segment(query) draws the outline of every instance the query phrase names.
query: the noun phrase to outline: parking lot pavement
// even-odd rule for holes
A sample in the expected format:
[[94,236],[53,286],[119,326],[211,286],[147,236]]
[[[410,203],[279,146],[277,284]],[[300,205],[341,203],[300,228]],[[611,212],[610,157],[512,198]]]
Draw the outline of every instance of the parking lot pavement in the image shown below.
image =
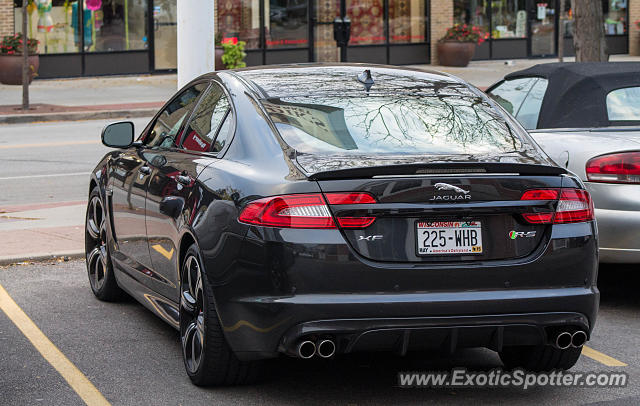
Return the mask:
[[[472,349],[459,351],[452,357],[438,353],[409,354],[405,359],[390,355],[362,354],[326,361],[305,361],[281,359],[268,363],[267,381],[251,386],[200,389],[192,385],[184,372],[177,332],[134,301],[107,303],[97,301],[90,292],[82,260],[59,263],[41,263],[0,268],[0,284],[47,337],[113,405],[290,404],[360,404],[487,403],[508,402],[512,404],[578,404],[613,401],[617,404],[640,404],[640,398],[640,317],[640,301],[635,291],[640,275],[631,267],[606,267],[601,270],[602,305],[597,326],[590,347],[627,365],[613,368],[583,355],[573,371],[615,371],[629,373],[629,385],[624,388],[539,387],[527,390],[511,388],[417,389],[401,389],[397,387],[397,372],[445,370],[460,366],[473,370],[488,370],[502,365],[495,353],[487,350]],[[0,310],[0,405],[67,405],[82,404],[80,398],[55,369],[44,360],[16,326]]]

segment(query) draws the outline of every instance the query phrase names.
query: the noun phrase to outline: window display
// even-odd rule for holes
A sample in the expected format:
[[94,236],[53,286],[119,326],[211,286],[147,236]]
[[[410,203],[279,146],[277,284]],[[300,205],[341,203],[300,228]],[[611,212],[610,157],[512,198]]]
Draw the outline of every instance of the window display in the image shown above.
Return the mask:
[[222,41],[232,37],[246,42],[245,49],[256,49],[260,47],[260,13],[259,2],[255,0],[217,0],[217,19],[215,28]]
[[147,0],[84,0],[84,15],[85,39],[84,43],[85,51],[94,52],[136,50],[148,48],[147,25]]
[[[45,54],[78,52],[80,45],[80,36],[78,26],[78,15],[73,11],[78,2],[71,2],[67,0],[28,0],[27,7],[28,18],[27,23],[27,33],[29,38],[36,38],[39,42],[38,53]],[[14,18],[15,33],[21,32],[22,22],[22,0],[17,0],[13,3],[15,7]]]
[[492,38],[496,39],[509,38],[525,38],[527,35],[527,21],[526,0],[493,0],[491,14],[492,25],[491,30]]
[[389,0],[389,26],[390,36],[389,41],[392,43],[416,43],[425,41],[426,24],[425,1],[399,0]]
[[488,11],[488,1],[484,0],[454,0],[454,22],[461,25],[465,24],[480,27],[485,32],[489,32],[490,20],[487,13]]

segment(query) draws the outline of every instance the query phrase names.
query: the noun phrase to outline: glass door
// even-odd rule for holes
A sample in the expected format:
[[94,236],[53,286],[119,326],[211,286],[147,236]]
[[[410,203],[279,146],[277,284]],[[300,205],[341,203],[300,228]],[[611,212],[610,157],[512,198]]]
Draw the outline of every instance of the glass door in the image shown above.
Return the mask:
[[551,56],[556,55],[556,0],[531,0],[529,8],[530,18],[530,55],[534,57]]
[[177,65],[177,0],[154,0],[153,7],[154,52],[154,70],[176,69]]

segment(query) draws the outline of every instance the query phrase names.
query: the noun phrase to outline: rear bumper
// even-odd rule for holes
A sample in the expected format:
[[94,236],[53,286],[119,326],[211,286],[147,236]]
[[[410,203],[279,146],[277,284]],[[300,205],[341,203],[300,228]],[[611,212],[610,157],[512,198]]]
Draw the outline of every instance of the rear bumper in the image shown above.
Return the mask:
[[600,262],[607,263],[640,263],[640,235],[637,231],[640,227],[640,186],[631,184],[616,184],[589,182],[584,182],[591,194],[596,207],[595,213],[598,226]]
[[[245,323],[223,326],[238,356],[245,359],[275,357],[277,352],[293,354],[297,343],[304,339],[315,340],[330,336],[337,344],[337,353],[373,350],[396,351],[403,355],[406,351],[437,348],[451,352],[460,347],[485,347],[497,350],[510,345],[536,345],[549,343],[548,330],[555,328],[580,329],[590,333],[594,324],[600,295],[596,288],[568,288],[562,289],[514,290],[501,291],[387,295],[300,295],[289,298],[258,298],[244,299],[241,306],[264,312],[280,314],[282,318],[269,325]],[[442,315],[438,316],[401,317],[402,315]]]
[[373,262],[360,257],[351,250],[338,230],[321,230],[310,234],[295,230],[257,229],[250,232],[235,260],[223,268],[215,258],[204,256],[207,277],[213,287],[218,313],[227,341],[239,357],[246,360],[273,357],[288,351],[303,337],[329,335],[336,339],[339,353],[372,349],[403,351],[428,347],[436,348],[485,347],[496,349],[509,345],[546,343],[547,328],[560,327],[583,329],[590,333],[595,323],[600,295],[596,286],[598,257],[594,225],[590,222],[553,226],[549,241],[529,257],[506,261],[439,264],[406,264]]
[[640,211],[609,210],[605,209],[595,209],[598,227],[599,237],[599,246],[600,262],[607,263],[640,263],[640,233],[637,232],[640,227]]
[[549,344],[553,342],[551,333],[560,329],[578,329],[588,331],[589,325],[587,318],[580,313],[525,313],[521,314],[405,318],[389,319],[348,319],[320,320],[301,323],[288,330],[282,338],[279,351],[284,353],[295,354],[296,345],[302,340],[318,340],[324,338],[334,339],[337,346],[336,353],[349,353],[359,351],[392,351],[404,356],[409,351],[432,349],[438,349],[452,354],[458,347],[485,347],[499,352],[504,346]]

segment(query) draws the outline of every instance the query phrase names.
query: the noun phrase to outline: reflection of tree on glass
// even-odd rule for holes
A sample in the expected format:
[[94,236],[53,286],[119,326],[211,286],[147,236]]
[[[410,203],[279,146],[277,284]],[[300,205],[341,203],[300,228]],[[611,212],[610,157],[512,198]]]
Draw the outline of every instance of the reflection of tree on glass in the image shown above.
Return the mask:
[[[401,154],[416,153],[445,154],[462,153],[482,154],[492,152],[509,153],[521,147],[520,141],[512,135],[505,121],[493,111],[487,102],[480,98],[467,95],[445,94],[413,97],[362,96],[308,97],[294,97],[271,100],[265,104],[278,129],[289,145],[302,152],[326,151],[333,152],[397,153]],[[344,118],[345,125],[328,125],[332,122],[326,117],[337,113]]]

